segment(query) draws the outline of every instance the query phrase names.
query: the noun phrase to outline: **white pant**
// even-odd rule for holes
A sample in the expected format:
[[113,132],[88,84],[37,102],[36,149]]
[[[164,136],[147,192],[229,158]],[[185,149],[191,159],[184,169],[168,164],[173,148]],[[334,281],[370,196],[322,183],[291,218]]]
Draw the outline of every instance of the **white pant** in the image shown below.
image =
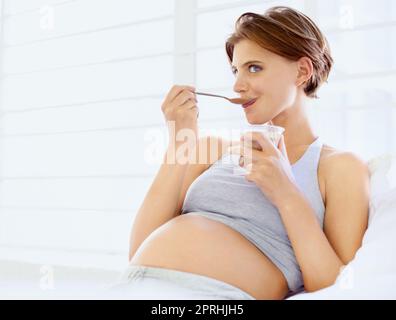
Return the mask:
[[107,290],[106,294],[107,298],[135,300],[145,299],[146,300],[241,300],[255,300],[252,296],[240,289],[234,286],[218,280],[208,277],[191,273],[156,267],[130,265],[123,273],[118,282]]

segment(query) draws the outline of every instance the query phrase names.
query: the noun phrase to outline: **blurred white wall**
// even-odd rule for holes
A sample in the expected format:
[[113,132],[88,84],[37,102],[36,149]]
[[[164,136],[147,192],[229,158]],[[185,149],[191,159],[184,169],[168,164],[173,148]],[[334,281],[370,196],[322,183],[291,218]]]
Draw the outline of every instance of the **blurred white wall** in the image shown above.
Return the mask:
[[[172,0],[3,0],[1,17],[0,138],[0,258],[30,260],[42,263],[115,266],[123,266],[127,261],[129,231],[135,215],[159,165],[147,161],[154,156],[146,146],[160,142],[160,150],[166,146],[166,128],[160,108],[163,98],[173,83],[192,84],[203,91],[232,94],[233,79],[224,50],[224,42],[233,29],[234,21],[245,11],[263,12],[273,5],[288,5],[305,12],[317,22],[329,39],[336,63],[329,82],[318,92],[321,99],[311,104],[310,116],[317,132],[330,146],[355,152],[365,159],[396,150],[396,85],[396,0],[357,0],[353,1],[301,0],[278,1]],[[243,111],[221,100],[200,97],[200,127],[203,134],[227,135],[230,128],[238,128],[244,121]]]
[[162,128],[163,122],[160,106],[163,96],[173,82],[174,70],[173,56],[174,48],[174,16],[175,8],[173,0],[151,0],[140,2],[125,0],[86,0],[72,1],[6,0],[3,7],[1,127],[0,244],[4,257],[36,259],[59,263],[75,260],[79,263],[100,263],[108,265],[108,260],[127,263],[128,236],[134,215],[157,167],[146,163],[143,154],[145,133],[151,128]]

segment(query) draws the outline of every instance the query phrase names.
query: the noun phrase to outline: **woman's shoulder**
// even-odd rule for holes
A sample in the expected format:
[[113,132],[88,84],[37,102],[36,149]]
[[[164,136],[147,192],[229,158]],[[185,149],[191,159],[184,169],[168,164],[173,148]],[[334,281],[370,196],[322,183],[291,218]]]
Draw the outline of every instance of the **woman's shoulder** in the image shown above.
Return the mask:
[[320,160],[323,162],[327,161],[327,160],[336,158],[338,154],[342,153],[344,151],[335,148],[331,146],[325,144],[324,143],[321,151]]
[[318,175],[321,193],[324,202],[327,208],[327,204],[332,192],[338,192],[339,188],[345,185],[346,175],[350,179],[348,180],[361,181],[369,179],[369,171],[367,163],[357,155],[352,152],[337,149],[327,145],[323,145],[320,159]]
[[337,165],[341,165],[346,162],[354,162],[364,164],[366,163],[360,156],[353,152],[337,149],[328,145],[324,144],[323,145],[321,153],[320,160],[324,163],[331,166]]
[[328,145],[324,144],[321,153],[320,160],[322,169],[324,173],[324,178],[333,177],[339,172],[344,172],[346,168],[352,169],[355,168],[363,174],[368,174],[368,166],[367,162],[354,152],[342,150],[332,147]]

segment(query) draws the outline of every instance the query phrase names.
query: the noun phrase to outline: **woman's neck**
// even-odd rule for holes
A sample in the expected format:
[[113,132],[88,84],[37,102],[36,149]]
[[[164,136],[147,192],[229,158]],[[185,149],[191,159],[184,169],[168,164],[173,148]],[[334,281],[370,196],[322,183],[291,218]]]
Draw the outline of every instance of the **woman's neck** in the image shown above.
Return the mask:
[[303,108],[296,107],[285,111],[272,120],[273,125],[279,126],[285,128],[284,136],[284,140],[287,151],[291,153],[295,152],[299,153],[302,149],[304,151],[318,136],[316,135],[309,122],[309,120]]

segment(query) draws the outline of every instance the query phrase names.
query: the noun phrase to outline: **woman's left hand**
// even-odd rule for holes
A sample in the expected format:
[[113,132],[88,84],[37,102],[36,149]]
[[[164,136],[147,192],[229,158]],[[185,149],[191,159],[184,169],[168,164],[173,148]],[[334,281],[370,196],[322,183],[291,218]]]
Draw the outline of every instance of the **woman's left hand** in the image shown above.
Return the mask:
[[[255,183],[272,203],[274,205],[278,207],[282,202],[286,200],[288,196],[294,193],[298,190],[297,184],[288,158],[283,135],[281,137],[278,148],[265,136],[258,132],[251,132],[242,136],[240,149],[241,157],[240,165],[245,167],[248,172],[245,177],[249,181]],[[261,150],[255,149],[258,145]]]

